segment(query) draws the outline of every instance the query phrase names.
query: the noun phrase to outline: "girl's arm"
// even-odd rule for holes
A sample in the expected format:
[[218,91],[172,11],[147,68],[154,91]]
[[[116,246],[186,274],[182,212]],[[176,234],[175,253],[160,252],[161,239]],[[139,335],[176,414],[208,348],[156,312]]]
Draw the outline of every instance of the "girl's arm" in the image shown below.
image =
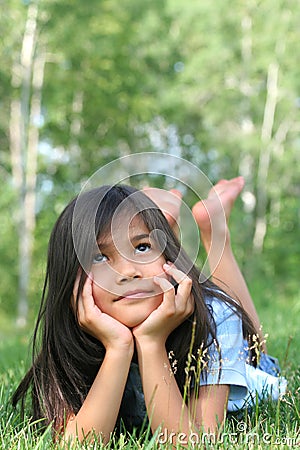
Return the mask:
[[[151,428],[153,432],[160,426],[167,431],[168,435],[175,444],[180,432],[188,439],[191,432],[196,431],[202,431],[213,433],[217,432],[218,426],[223,423],[226,409],[229,390],[228,385],[215,385],[203,386],[199,388],[199,394],[196,399],[194,396],[186,405],[177,384],[170,365],[164,344],[156,342],[150,342],[138,344],[138,353],[140,364],[140,369],[148,415],[151,424]],[[172,438],[171,433],[175,433]]]
[[191,411],[194,418],[194,424],[198,430],[213,433],[217,432],[224,422],[227,409],[229,390],[229,385],[215,385],[200,386],[199,390],[199,394],[196,398],[194,395],[191,401]]
[[77,415],[71,416],[68,421],[64,432],[66,440],[77,438],[81,441],[90,433],[93,438],[93,431],[97,435],[101,435],[104,443],[108,442],[114,429],[120,406],[127,378],[133,351],[125,346],[124,348],[107,350],[104,360],[89,392]]
[[199,392],[199,397],[191,401],[190,407],[186,406],[173,374],[165,347],[165,343],[169,334],[193,312],[194,302],[191,295],[191,280],[185,275],[174,267],[164,267],[165,271],[177,281],[178,287],[176,296],[173,286],[165,279],[159,278],[157,282],[164,292],[164,299],[161,305],[140,325],[133,330],[136,342],[140,372],[142,380],[147,410],[153,433],[160,426],[167,430],[174,444],[179,433],[183,433],[188,437],[193,430],[202,429],[216,431],[217,424],[222,422],[227,403],[228,386],[220,386],[200,387]]
[[[99,308],[95,305],[92,293],[92,279],[88,277],[79,300],[78,307],[78,320],[81,327],[87,332],[101,341],[106,349],[106,353],[102,364],[86,398],[77,414],[69,417],[66,426],[64,436],[67,440],[77,438],[82,441],[89,433],[97,435],[101,434],[104,442],[108,442],[110,436],[114,429],[120,406],[126,382],[133,353],[133,337],[131,331],[126,327],[106,314],[102,313]],[[74,289],[74,299],[76,297],[78,286],[78,281]]]

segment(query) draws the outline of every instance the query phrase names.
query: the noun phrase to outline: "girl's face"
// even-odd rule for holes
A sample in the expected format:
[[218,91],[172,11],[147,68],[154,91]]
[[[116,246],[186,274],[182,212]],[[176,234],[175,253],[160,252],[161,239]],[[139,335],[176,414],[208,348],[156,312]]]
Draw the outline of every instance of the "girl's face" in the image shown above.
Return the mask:
[[99,252],[94,255],[92,268],[93,278],[93,295],[95,303],[101,310],[130,328],[142,323],[162,302],[163,294],[161,290],[153,281],[153,277],[158,275],[167,278],[162,266],[166,261],[156,243],[151,238],[151,234],[141,218],[137,215],[128,226],[122,222],[113,233],[106,236],[98,242]]

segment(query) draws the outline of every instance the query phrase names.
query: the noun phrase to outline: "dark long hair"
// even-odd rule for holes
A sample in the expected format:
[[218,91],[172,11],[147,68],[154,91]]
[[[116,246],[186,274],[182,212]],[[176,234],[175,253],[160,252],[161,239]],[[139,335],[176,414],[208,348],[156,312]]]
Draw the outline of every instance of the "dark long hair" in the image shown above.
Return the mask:
[[108,232],[115,213],[125,199],[127,200],[125,211],[129,209],[141,216],[149,231],[162,230],[163,233],[157,233],[157,241],[166,260],[176,263],[176,267],[191,277],[193,281],[192,291],[195,301],[195,309],[192,315],[170,334],[166,343],[166,350],[174,354],[177,360],[175,378],[182,393],[186,379],[186,366],[193,334],[192,352],[195,356],[201,347],[203,355],[216,337],[215,322],[205,300],[208,297],[216,296],[234,308],[243,320],[244,336],[251,336],[255,334],[254,327],[244,310],[210,281],[199,282],[201,274],[184,251],[160,209],[142,192],[124,185],[103,186],[82,194],[69,203],[58,219],[50,236],[46,275],[41,302],[33,337],[33,358],[32,365],[15,392],[12,401],[15,406],[21,400],[21,408],[24,413],[27,392],[31,392],[33,420],[45,418],[46,425],[52,422],[55,429],[59,429],[70,414],[78,412],[93,382],[105,355],[105,350],[103,344],[83,331],[79,325],[71,303],[74,284],[79,270],[85,268],[81,272],[77,300],[87,277],[86,273],[91,266],[96,239]]

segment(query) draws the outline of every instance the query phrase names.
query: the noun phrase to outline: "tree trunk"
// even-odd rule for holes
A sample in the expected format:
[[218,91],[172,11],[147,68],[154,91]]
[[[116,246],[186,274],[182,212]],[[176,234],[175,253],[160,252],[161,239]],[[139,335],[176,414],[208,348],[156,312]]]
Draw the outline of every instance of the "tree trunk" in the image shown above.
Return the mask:
[[278,77],[279,67],[277,63],[271,63],[268,68],[267,85],[267,93],[261,135],[261,141],[262,145],[260,151],[257,178],[257,198],[256,215],[255,230],[253,240],[253,248],[256,253],[261,253],[262,250],[267,229],[267,219],[266,215],[267,211],[267,182],[271,156],[272,148],[272,134],[278,94]]
[[18,95],[11,101],[10,132],[10,148],[13,180],[18,200],[17,226],[18,230],[19,270],[19,288],[17,325],[22,326],[26,325],[28,314],[28,295],[33,236],[35,221],[35,197],[38,139],[38,128],[35,120],[40,116],[41,90],[43,81],[44,59],[35,57],[38,8],[38,2],[33,2],[29,4],[20,58],[20,62],[15,62],[12,69],[12,85]]
[[70,126],[70,134],[71,138],[70,149],[71,154],[75,157],[79,157],[81,152],[78,140],[82,127],[82,120],[83,98],[83,90],[79,90],[74,93],[72,107],[72,120]]
[[[274,227],[280,225],[281,199],[281,192],[283,188],[288,188],[290,181],[290,175],[287,173],[285,178],[284,183],[277,183],[272,187],[273,194],[273,198],[271,199],[270,210],[270,221]],[[284,145],[287,138],[287,135],[291,128],[292,128],[293,122],[290,117],[284,119],[278,128],[276,133],[273,139],[273,152],[274,156],[281,160],[283,156],[285,150]]]

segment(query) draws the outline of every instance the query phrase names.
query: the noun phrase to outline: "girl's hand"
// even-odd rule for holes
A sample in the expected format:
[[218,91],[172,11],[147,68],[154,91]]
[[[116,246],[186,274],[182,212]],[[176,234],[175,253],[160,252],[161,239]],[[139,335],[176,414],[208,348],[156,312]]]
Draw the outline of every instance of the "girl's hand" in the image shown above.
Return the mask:
[[[77,318],[80,326],[83,330],[97,339],[102,342],[106,350],[114,348],[119,349],[123,346],[130,347],[133,351],[133,335],[129,328],[107,314],[102,312],[98,306],[95,303],[92,293],[92,287],[93,283],[92,274],[89,274],[84,285],[82,292],[78,300]],[[73,297],[73,306],[75,311],[75,300],[77,296],[80,274],[79,274],[74,284]]]
[[177,269],[174,265],[164,264],[163,268],[167,274],[171,276],[178,284],[177,293],[175,293],[175,288],[167,279],[159,277],[154,277],[154,282],[159,285],[164,292],[163,300],[159,307],[150,314],[146,320],[133,329],[133,334],[137,341],[145,340],[160,343],[164,343],[171,332],[181,324],[185,319],[191,315],[194,309],[194,300],[191,292],[192,284],[192,280],[181,271]]

